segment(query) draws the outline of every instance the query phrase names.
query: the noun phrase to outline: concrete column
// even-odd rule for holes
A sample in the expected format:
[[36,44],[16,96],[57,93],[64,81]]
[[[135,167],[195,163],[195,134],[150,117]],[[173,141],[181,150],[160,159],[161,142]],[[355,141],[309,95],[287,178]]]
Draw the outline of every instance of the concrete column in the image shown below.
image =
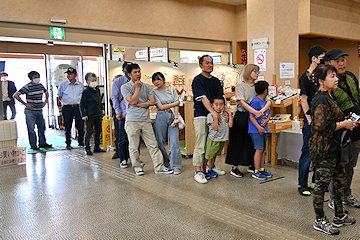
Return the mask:
[[[254,51],[251,45],[253,39],[264,38],[269,38],[269,44],[266,53],[266,71],[259,74],[265,76],[265,80],[272,84],[276,84],[280,86],[285,86],[285,80],[290,80],[290,87],[298,87],[298,73],[299,51],[298,17],[298,0],[247,0],[247,37],[248,59],[248,63],[254,63]],[[291,63],[295,63],[295,70],[294,68],[295,77],[290,79],[280,79],[280,62]]]

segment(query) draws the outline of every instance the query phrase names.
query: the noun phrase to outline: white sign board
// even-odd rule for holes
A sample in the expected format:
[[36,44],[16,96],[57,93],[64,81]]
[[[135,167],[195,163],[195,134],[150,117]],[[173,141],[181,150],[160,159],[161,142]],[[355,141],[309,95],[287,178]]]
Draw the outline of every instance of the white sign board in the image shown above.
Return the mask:
[[13,164],[24,163],[26,162],[26,156],[27,152],[26,147],[14,147],[16,148],[12,148],[0,149],[0,166],[15,165]]
[[253,49],[264,49],[268,48],[269,41],[268,38],[261,38],[257,39],[253,39],[252,41],[252,45],[251,43]]
[[295,78],[295,64],[293,63],[280,63],[280,79],[288,79]]
[[261,72],[266,71],[266,49],[255,49],[254,52],[254,63],[259,66]]

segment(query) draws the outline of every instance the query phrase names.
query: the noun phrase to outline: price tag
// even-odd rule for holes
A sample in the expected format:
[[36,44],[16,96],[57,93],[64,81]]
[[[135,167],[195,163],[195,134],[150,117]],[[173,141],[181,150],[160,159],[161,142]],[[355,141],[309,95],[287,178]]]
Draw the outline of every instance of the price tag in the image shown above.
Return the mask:
[[275,104],[281,104],[281,100],[277,100],[276,99]]

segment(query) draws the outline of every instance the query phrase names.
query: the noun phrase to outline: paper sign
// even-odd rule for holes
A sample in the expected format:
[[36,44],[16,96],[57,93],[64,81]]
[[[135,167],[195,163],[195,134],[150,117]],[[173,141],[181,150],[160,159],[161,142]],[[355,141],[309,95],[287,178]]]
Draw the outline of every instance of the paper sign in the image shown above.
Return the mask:
[[258,78],[259,81],[265,81],[265,76],[263,75],[259,75]]
[[280,79],[284,79],[295,78],[295,70],[294,72],[295,64],[293,63],[280,63]]
[[255,49],[254,52],[254,63],[260,67],[259,71],[264,72],[262,71],[266,71],[266,49]]
[[290,80],[285,80],[285,84],[286,86],[290,86]]
[[10,148],[0,149],[0,166],[15,165],[13,164],[24,163],[26,162],[26,156],[27,152],[26,147],[17,147],[13,148]]

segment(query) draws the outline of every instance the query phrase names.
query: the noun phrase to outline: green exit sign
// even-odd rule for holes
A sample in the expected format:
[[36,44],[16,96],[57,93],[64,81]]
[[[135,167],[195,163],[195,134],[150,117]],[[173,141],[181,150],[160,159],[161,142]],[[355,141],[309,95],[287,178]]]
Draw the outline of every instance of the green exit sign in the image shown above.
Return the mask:
[[50,31],[51,39],[56,39],[65,40],[65,37],[64,28],[58,27],[50,27]]

